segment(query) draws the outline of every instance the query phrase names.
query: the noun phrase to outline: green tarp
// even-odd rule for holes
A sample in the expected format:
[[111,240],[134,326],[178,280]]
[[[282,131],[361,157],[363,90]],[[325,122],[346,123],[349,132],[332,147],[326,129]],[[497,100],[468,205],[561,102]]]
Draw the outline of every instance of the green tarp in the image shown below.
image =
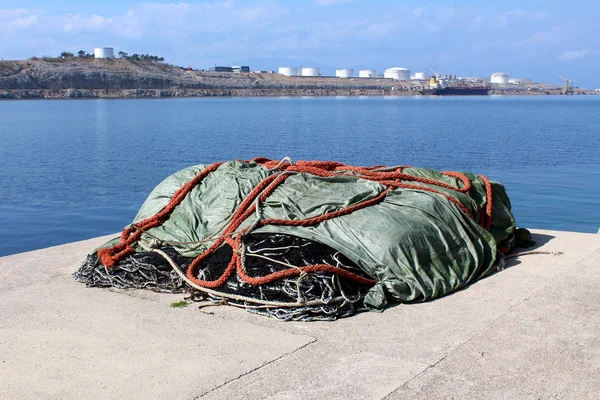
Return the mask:
[[[493,195],[493,216],[491,232],[486,231],[444,196],[424,190],[406,189],[393,189],[381,203],[308,227],[278,226],[264,226],[254,231],[262,233],[283,233],[317,241],[341,252],[377,281],[365,298],[365,305],[373,309],[382,309],[389,300],[404,302],[418,302],[438,297],[460,288],[492,272],[498,245],[515,230],[515,222],[510,210],[510,203],[502,185],[492,181]],[[253,162],[232,161],[223,164],[193,189],[162,226],[149,230],[153,235],[165,241],[193,242],[220,235],[241,202],[259,182],[269,175],[277,172]],[[324,178],[304,173],[297,173],[289,177],[260,207],[260,218],[301,219],[322,215],[374,197],[385,190],[385,185],[348,175]],[[176,191],[207,166],[197,165],[182,170],[167,178],[154,189],[137,214],[134,223],[152,216],[164,208]],[[471,174],[466,174],[473,184],[468,194],[432,186],[437,190],[446,192],[464,204],[479,222],[479,215],[485,207],[485,186],[481,178]],[[418,168],[404,168],[403,173],[410,175],[430,178],[461,188],[462,181],[433,170]],[[175,248],[186,257],[196,257],[213,243],[209,243]],[[252,214],[241,227],[250,226],[258,216]],[[143,237],[142,241],[149,243],[151,238]]]

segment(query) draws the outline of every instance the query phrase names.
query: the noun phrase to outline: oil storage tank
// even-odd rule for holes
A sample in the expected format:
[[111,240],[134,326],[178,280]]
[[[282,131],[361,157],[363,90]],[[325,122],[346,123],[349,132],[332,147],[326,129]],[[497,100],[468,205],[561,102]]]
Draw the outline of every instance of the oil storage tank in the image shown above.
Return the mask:
[[94,48],[94,58],[98,59],[105,58],[114,58],[114,49],[110,47],[96,47],[98,48]]
[[308,67],[306,67],[301,69],[301,76],[314,77],[320,76],[321,75],[320,68]]
[[508,74],[501,72],[496,72],[491,75],[490,82],[492,83],[501,84],[505,84],[509,83],[509,78]]
[[288,76],[297,76],[298,74],[298,69],[295,67],[279,67],[278,69],[278,73],[282,75]]
[[376,70],[372,69],[366,69],[364,70],[360,70],[359,73],[359,77],[364,78],[375,78],[376,76]]
[[410,80],[410,70],[406,68],[398,67],[395,67],[387,69],[384,72],[384,78],[390,78],[396,80]]
[[510,84],[521,85],[528,85],[533,84],[533,81],[531,79],[517,78],[510,78],[509,81]]
[[353,77],[354,72],[353,69],[337,69],[336,72],[336,77],[343,78],[349,78]]
[[428,74],[424,72],[415,72],[414,75],[414,79],[417,80],[428,80],[429,78]]

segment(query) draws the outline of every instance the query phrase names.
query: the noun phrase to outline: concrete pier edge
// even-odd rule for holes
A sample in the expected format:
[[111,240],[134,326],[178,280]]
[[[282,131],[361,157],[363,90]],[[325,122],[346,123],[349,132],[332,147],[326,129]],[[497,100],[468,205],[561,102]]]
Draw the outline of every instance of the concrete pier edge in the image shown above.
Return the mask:
[[258,316],[230,307],[212,307],[208,312],[192,305],[178,310],[169,306],[184,296],[140,291],[123,291],[87,288],[70,277],[85,256],[110,236],[0,258],[0,399],[126,398],[205,399],[255,398],[426,399],[600,399],[600,234],[532,230],[537,249],[561,254],[533,254],[508,260],[506,269],[451,295],[428,303],[394,306],[381,313],[364,313],[334,322],[286,323]]

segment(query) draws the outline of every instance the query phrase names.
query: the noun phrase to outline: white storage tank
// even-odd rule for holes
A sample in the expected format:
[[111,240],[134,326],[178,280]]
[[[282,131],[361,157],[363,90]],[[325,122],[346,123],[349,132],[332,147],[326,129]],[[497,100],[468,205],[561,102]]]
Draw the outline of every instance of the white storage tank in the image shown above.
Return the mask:
[[301,71],[301,76],[314,77],[319,76],[321,75],[320,70],[320,68],[308,67],[306,68],[302,68]]
[[321,68],[318,68],[309,67],[305,68],[302,68],[301,76],[321,76]]
[[98,59],[103,58],[114,58],[114,49],[109,47],[98,47],[94,49],[94,57]]
[[364,78],[375,78],[376,76],[376,70],[372,69],[366,69],[364,70],[360,70],[359,73],[359,77]]
[[399,67],[395,67],[387,69],[384,72],[384,78],[389,78],[397,80],[410,80],[410,70],[405,68]]
[[290,76],[297,76],[298,74],[298,69],[295,67],[279,67],[278,69],[278,73],[289,77]]
[[353,77],[353,69],[337,69],[336,72],[336,77],[343,78],[349,78]]
[[424,72],[415,72],[414,77],[415,80],[428,80],[429,78],[428,74]]
[[509,81],[510,84],[521,85],[526,85],[531,84],[533,83],[531,79],[515,78],[510,78]]
[[490,82],[492,83],[501,84],[505,84],[509,83],[509,78],[508,74],[501,72],[496,72],[491,75]]

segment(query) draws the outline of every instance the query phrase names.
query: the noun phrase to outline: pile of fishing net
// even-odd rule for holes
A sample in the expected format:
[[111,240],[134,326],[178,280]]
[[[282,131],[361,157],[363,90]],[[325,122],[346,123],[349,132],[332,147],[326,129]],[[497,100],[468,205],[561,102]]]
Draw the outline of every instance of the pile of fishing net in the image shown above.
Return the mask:
[[121,235],[90,254],[73,277],[89,286],[125,289],[149,289],[162,292],[189,294],[187,298],[203,305],[234,305],[255,313],[287,320],[333,320],[364,310],[382,310],[389,302],[419,302],[445,295],[491,273],[497,258],[513,247],[515,224],[503,186],[479,175],[398,166],[357,167],[334,162],[284,160],[280,162],[259,158],[249,161],[234,161],[189,167],[169,177],[156,187],[142,206],[133,222],[124,229]]
[[[249,311],[286,320],[331,320],[353,314],[362,306],[358,303],[366,293],[366,287],[332,273],[312,273],[292,278],[281,279],[267,285],[250,285],[233,274],[220,289],[224,296],[190,288],[165,257],[155,252],[141,251],[127,256],[109,271],[100,263],[96,253],[89,255],[75,275],[76,280],[94,287],[114,287],[120,289],[149,289],[160,292],[175,293],[190,292],[189,300],[210,302],[216,305],[225,304],[242,305]],[[288,268],[283,264],[305,266],[321,263],[331,263],[366,277],[364,273],[342,254],[315,242],[293,236],[278,234],[256,234],[248,238],[246,245],[246,270],[253,276],[263,276]],[[214,280],[220,276],[231,258],[232,248],[226,246],[220,248],[207,259],[199,273],[205,280]],[[182,256],[170,246],[161,248],[177,265],[182,272],[186,272],[192,259]],[[252,302],[253,299],[276,303],[269,306]]]

